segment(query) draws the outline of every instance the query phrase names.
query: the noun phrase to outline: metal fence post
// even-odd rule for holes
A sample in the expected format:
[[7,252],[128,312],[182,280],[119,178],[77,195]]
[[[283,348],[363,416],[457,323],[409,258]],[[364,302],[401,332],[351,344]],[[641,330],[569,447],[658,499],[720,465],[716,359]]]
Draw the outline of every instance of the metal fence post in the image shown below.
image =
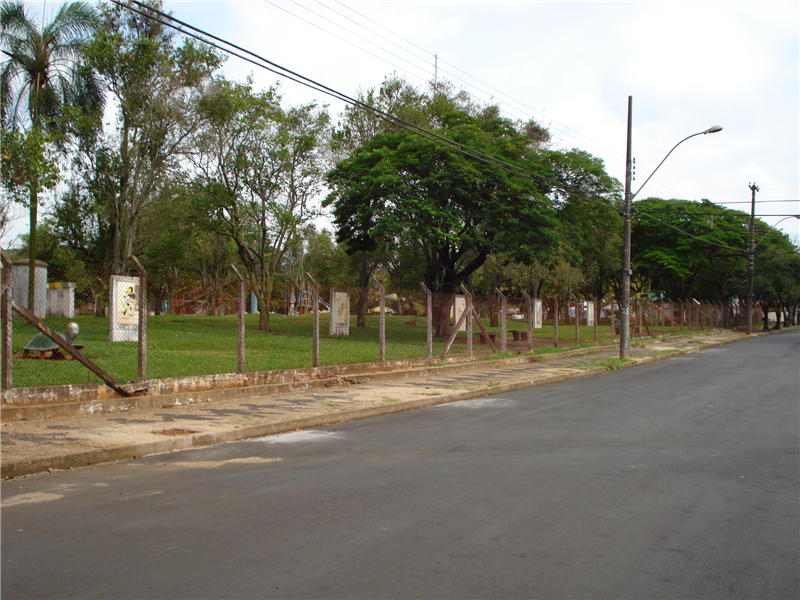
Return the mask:
[[135,255],[130,255],[140,274],[139,295],[139,311],[138,334],[138,381],[142,382],[146,381],[147,362],[147,346],[146,342],[147,330],[148,305],[147,294],[147,273]]
[[473,332],[473,328],[472,324],[473,320],[473,313],[472,315],[473,307],[472,296],[462,284],[462,291],[465,295],[466,299],[466,304],[465,313],[467,316],[466,324],[467,344],[467,353],[469,357],[473,357],[473,342],[472,338]]
[[528,347],[529,351],[533,351],[533,328],[535,317],[535,301],[525,290],[521,290],[525,298],[527,303],[528,325]]
[[612,294],[610,301],[610,314],[611,336],[611,340],[612,344],[615,343],[616,335],[615,329],[616,325],[615,320],[616,322],[616,313],[614,307],[615,299]]
[[554,347],[558,347],[559,340],[558,325],[559,312],[558,301],[557,297],[553,297],[554,313]]
[[639,335],[638,336],[641,341],[643,336],[643,332],[642,327],[644,323],[644,316],[642,304],[637,297],[635,303],[635,307],[636,321]]
[[676,316],[675,303],[674,301],[670,300],[670,335],[674,335],[675,319]]
[[317,283],[309,273],[305,275],[312,285],[313,322],[312,343],[312,365],[315,369],[319,367],[319,347],[320,343],[319,322],[319,287]]
[[379,335],[379,360],[381,363],[385,362],[385,288],[373,276],[373,282],[379,290],[380,296],[380,300]]
[[421,286],[426,293],[427,297],[426,308],[427,340],[427,360],[431,363],[433,359],[432,354],[432,318],[433,320],[432,292],[426,287],[424,283],[420,283]]
[[12,326],[11,295],[12,261],[0,250],[3,269],[2,274],[2,294],[0,297],[0,307],[2,323],[2,390],[12,390],[12,377],[13,345]]
[[507,348],[506,343],[507,343],[506,338],[507,334],[506,329],[507,303],[506,296],[497,288],[495,288],[495,292],[500,296],[501,300],[501,352],[505,353]]
[[[579,329],[580,325],[581,311],[582,306],[579,306],[579,302],[576,296],[571,294],[574,300],[575,304],[575,340],[576,344],[580,344],[580,333]],[[568,311],[568,304],[567,309]]]
[[245,367],[245,280],[233,264],[231,268],[234,272],[239,282],[238,291],[238,330],[237,339],[238,343],[237,354],[237,373],[244,373]]

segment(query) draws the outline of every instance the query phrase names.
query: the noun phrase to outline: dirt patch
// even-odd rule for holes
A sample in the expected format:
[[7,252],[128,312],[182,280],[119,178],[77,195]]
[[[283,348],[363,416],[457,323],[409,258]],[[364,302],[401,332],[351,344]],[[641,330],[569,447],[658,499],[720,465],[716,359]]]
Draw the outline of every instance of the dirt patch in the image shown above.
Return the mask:
[[153,432],[153,433],[162,435],[171,436],[187,435],[190,434],[198,433],[197,431],[182,429],[167,429],[169,430],[157,431]]

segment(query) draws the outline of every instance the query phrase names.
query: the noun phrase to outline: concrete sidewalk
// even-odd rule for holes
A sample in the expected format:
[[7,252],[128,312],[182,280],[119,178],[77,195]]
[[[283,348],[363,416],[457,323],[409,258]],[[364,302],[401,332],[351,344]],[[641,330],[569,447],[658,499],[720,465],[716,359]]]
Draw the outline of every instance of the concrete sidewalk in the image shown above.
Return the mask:
[[264,385],[252,389],[252,395],[238,393],[237,397],[183,406],[170,402],[159,407],[159,397],[151,397],[136,410],[79,416],[3,422],[1,436],[2,478],[13,477],[58,469],[73,468],[210,445],[420,408],[599,374],[618,368],[626,368],[748,338],[744,334],[730,331],[716,331],[712,333],[678,336],[667,339],[632,340],[631,361],[619,364],[617,346],[601,346],[560,353],[365,374],[305,382],[301,391],[291,391],[290,387],[276,388],[265,395]]

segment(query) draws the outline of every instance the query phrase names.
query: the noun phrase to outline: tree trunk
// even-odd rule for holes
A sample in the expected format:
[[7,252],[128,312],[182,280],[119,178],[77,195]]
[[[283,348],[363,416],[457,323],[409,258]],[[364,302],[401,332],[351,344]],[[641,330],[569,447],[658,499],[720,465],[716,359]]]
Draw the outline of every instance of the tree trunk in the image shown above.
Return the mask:
[[[499,327],[499,320],[500,300],[496,294],[492,296],[489,302],[489,309],[490,327]],[[505,315],[502,316],[505,318]]]
[[36,263],[37,235],[38,189],[38,180],[35,176],[30,183],[30,218],[29,241],[29,263],[27,309],[36,315],[35,304],[35,273]]
[[362,253],[361,265],[359,275],[359,287],[360,287],[357,305],[357,327],[364,328],[366,327],[366,320],[368,297],[369,273],[367,267],[367,252],[365,249]]
[[118,224],[114,223],[112,226],[112,274],[118,275],[122,275],[121,242],[121,229]]
[[447,293],[444,292],[434,295],[433,317],[433,321],[435,328],[435,336],[448,338],[451,332],[450,329],[450,310],[453,305],[455,295],[454,292]]
[[268,277],[265,282],[264,288],[258,289],[254,287],[254,291],[258,300],[259,310],[259,323],[258,330],[264,332],[270,332],[270,309],[273,286],[273,281],[272,277]]

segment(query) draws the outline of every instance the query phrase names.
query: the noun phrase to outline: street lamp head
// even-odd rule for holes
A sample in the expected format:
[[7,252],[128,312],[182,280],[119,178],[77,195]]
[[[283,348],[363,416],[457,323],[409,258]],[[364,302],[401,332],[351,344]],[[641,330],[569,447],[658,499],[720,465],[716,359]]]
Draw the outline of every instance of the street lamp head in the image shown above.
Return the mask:
[[715,125],[704,131],[703,134],[707,134],[716,133],[720,131],[722,131],[722,127],[718,125]]

